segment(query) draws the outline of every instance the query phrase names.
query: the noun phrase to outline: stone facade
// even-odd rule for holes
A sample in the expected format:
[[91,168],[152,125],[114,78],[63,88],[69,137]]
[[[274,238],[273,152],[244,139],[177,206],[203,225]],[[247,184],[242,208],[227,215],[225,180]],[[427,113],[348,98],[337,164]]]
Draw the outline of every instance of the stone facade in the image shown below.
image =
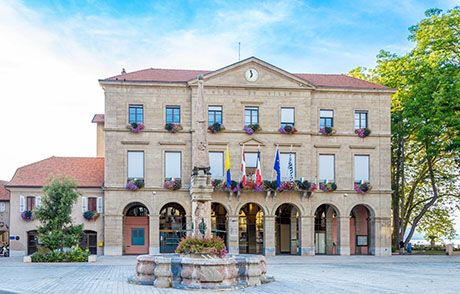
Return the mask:
[[[394,90],[387,88],[318,86],[255,58],[250,58],[243,61],[204,75],[204,88],[205,106],[220,105],[223,110],[223,123],[227,129],[223,132],[214,134],[208,133],[209,152],[225,152],[228,146],[233,180],[240,179],[241,152],[244,144],[246,152],[256,152],[260,149],[262,179],[272,179],[275,152],[278,145],[281,153],[291,152],[296,154],[296,178],[302,177],[319,181],[319,154],[335,155],[335,181],[338,188],[332,192],[317,191],[306,197],[297,191],[268,195],[264,192],[242,192],[238,195],[226,192],[212,192],[212,201],[223,205],[227,211],[226,240],[230,253],[238,253],[240,246],[239,227],[241,208],[248,203],[255,203],[263,210],[263,253],[268,256],[277,253],[277,209],[283,204],[291,204],[299,214],[290,223],[291,235],[296,236],[291,242],[291,253],[305,255],[315,255],[315,213],[321,205],[326,204],[334,208],[334,225],[337,229],[334,252],[341,255],[350,255],[350,217],[355,206],[360,205],[365,206],[369,212],[369,232],[367,236],[370,255],[391,255],[391,217],[390,97]],[[128,207],[134,203],[142,204],[148,211],[149,254],[160,253],[160,212],[167,203],[178,203],[185,211],[189,233],[191,220],[190,177],[192,171],[192,135],[194,131],[194,110],[197,99],[198,78],[182,82],[134,81],[120,79],[99,80],[105,94],[104,146],[105,150],[104,207],[104,253],[108,255],[121,255],[125,253],[126,241],[124,221]],[[125,187],[128,176],[127,157],[128,151],[144,151],[144,187],[138,191],[127,191]],[[182,186],[179,190],[173,191],[163,188],[165,177],[165,152],[181,151],[181,176]],[[370,157],[369,180],[373,187],[370,192],[362,195],[354,190],[354,155],[366,155]],[[262,131],[250,136],[243,131],[245,106],[259,106],[259,121]],[[292,135],[279,133],[281,107],[295,107],[295,126],[299,131]],[[129,105],[142,105],[144,130],[138,134],[127,130]],[[167,105],[180,106],[180,120],[183,130],[176,133],[170,133],[164,129]],[[331,137],[318,134],[320,109],[333,110],[335,134]],[[371,135],[362,139],[354,133],[354,114],[356,110],[366,110],[368,114],[368,126],[372,131]],[[244,75],[250,68],[258,70],[259,76],[255,82],[248,81]]]

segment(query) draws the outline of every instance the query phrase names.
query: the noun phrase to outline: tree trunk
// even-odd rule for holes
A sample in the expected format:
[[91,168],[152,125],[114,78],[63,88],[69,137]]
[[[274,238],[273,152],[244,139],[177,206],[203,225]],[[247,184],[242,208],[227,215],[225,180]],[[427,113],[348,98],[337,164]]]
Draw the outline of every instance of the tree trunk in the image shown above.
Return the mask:
[[[417,225],[420,220],[424,215],[429,208],[437,201],[438,197],[438,193],[432,164],[432,158],[427,154],[427,160],[429,172],[429,175],[432,187],[433,193],[433,197],[429,202],[424,205],[421,211],[415,218],[413,222],[409,233],[405,241],[406,244],[410,241],[415,231]],[[427,148],[427,152],[428,152],[428,146]]]
[[[402,138],[402,141],[401,146],[402,144],[401,151],[402,155],[401,156],[401,196],[401,207],[400,226],[401,228],[405,228],[405,221],[404,223],[405,215],[405,148],[405,140],[406,139]],[[400,229],[399,234],[399,240],[404,240],[404,236],[405,230]]]

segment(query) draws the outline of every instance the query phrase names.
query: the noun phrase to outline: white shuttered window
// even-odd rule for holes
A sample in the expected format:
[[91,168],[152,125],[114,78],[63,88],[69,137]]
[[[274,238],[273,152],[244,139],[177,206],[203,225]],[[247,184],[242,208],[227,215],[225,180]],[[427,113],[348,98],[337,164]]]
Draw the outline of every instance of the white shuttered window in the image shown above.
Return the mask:
[[103,198],[101,197],[97,197],[97,212],[99,213],[103,213]]
[[25,211],[25,198],[24,196],[20,196],[20,202],[19,209],[21,213]]
[[333,155],[320,155],[319,158],[319,175],[320,181],[329,180],[333,182],[335,181],[335,165],[334,161],[335,156]]
[[223,171],[224,167],[223,158],[223,152],[209,152],[210,166],[211,167],[210,171],[213,179],[223,179]]
[[86,212],[88,209],[88,202],[87,197],[82,197],[82,213]]
[[144,177],[144,152],[142,151],[128,151],[128,179],[137,178],[143,179]]
[[181,152],[165,152],[165,178],[167,179],[172,177],[181,179]]
[[366,182],[369,182],[369,156],[365,155],[357,155],[353,158],[355,159],[354,164],[355,162],[354,171],[354,176],[355,182],[357,182],[363,180]]

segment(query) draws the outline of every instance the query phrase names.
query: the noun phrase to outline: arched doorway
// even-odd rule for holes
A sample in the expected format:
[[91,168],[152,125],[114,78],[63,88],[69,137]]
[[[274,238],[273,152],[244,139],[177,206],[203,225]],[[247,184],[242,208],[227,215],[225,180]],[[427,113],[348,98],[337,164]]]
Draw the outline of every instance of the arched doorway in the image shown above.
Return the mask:
[[97,232],[89,230],[84,230],[81,236],[80,243],[80,248],[84,249],[88,248],[91,254],[97,254]]
[[186,215],[185,210],[180,204],[176,203],[168,203],[161,209],[160,214],[160,253],[173,253],[177,247],[178,244],[181,238],[186,237]]
[[224,240],[226,246],[228,249],[227,242],[227,225],[228,215],[227,211],[223,205],[222,204],[213,202],[211,205],[211,224],[212,224],[211,228],[212,236],[215,237],[219,237]]
[[275,226],[275,230],[276,254],[298,254],[299,226],[299,211],[294,205],[290,204],[281,204],[276,211]]
[[338,254],[338,231],[339,231],[337,218],[338,214],[335,208],[328,204],[323,204],[316,209],[315,216],[315,222],[314,226],[315,232],[315,254]]
[[139,203],[131,203],[125,208],[124,219],[124,254],[149,254],[149,211],[143,204]]
[[262,254],[263,250],[264,230],[264,213],[261,207],[254,203],[248,203],[243,206],[240,210],[239,215],[239,252],[242,254]]
[[371,214],[369,210],[366,206],[362,205],[357,205],[351,210],[350,217],[350,255],[366,255],[371,254],[370,250],[372,241],[371,235]]
[[39,244],[38,243],[38,231],[36,230],[32,230],[27,232],[27,255],[30,255],[36,252],[37,252]]

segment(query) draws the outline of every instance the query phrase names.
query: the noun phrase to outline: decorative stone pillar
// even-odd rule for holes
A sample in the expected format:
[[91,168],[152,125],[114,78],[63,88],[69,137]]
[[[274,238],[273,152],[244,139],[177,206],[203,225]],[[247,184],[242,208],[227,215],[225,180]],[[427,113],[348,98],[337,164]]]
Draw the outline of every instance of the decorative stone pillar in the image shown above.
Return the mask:
[[239,217],[238,215],[236,216],[228,216],[227,231],[227,237],[228,253],[231,254],[239,254]]
[[298,247],[298,238],[299,238],[297,230],[297,209],[291,208],[290,227],[290,242],[291,254],[295,255],[299,254]]
[[263,254],[266,256],[275,256],[275,216],[264,216],[264,247]]
[[[388,217],[373,217],[373,227],[372,231],[373,233],[374,239],[367,240],[371,242],[371,246],[375,251],[370,253],[379,256],[391,256],[391,219]],[[372,242],[374,242],[375,246],[372,245]]]
[[160,240],[159,219],[159,215],[155,215],[151,214],[149,216],[149,239],[150,237],[149,244],[150,244],[149,249],[149,254],[153,255],[161,253],[160,252]]
[[299,247],[300,255],[305,256],[311,256],[315,255],[314,232],[314,216],[301,216],[299,217],[300,223],[300,242]]
[[171,259],[166,257],[156,256],[155,259],[155,264],[156,264],[154,272],[155,281],[153,283],[155,287],[160,288],[166,288],[170,287],[171,275]]
[[247,281],[247,285],[250,286],[260,286],[261,284],[261,277],[262,273],[261,262],[259,258],[257,257],[249,257],[248,260]]
[[199,175],[194,175],[192,178],[192,183],[190,191],[191,195],[192,205],[192,236],[198,238],[211,238],[211,204],[213,188],[211,182],[211,177],[203,174],[201,175],[202,171],[198,171]]
[[350,254],[350,219],[349,215],[344,217],[337,217],[339,224],[339,238],[338,254],[342,256],[349,256]]

